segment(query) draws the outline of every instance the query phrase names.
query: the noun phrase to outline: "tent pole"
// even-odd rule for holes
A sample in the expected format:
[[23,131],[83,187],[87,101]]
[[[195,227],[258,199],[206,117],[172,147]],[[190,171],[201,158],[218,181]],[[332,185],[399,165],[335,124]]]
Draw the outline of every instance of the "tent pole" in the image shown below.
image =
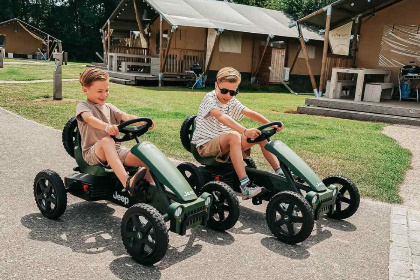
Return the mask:
[[299,24],[298,22],[296,26],[297,26],[299,37],[301,44],[303,53],[305,57],[306,64],[310,77],[313,90],[315,97],[319,97],[319,96],[315,79],[310,66],[308,53],[307,50],[305,41]]
[[324,89],[325,79],[325,71],[327,56],[328,52],[329,38],[330,25],[331,19],[332,7],[328,6],[327,12],[326,25],[324,40],[323,52],[322,61],[321,72],[319,90],[319,95],[322,96],[322,93]]
[[297,52],[290,68],[290,74],[291,74],[297,61],[299,55],[301,50],[301,45],[298,45],[298,47]]
[[136,19],[138,26],[140,34],[140,40],[142,48],[147,48],[147,44],[146,37],[144,32],[144,28],[140,18],[138,9],[137,5],[136,0],[133,0],[133,2],[135,13]]
[[163,57],[163,18],[161,14],[160,15],[160,28],[159,53],[159,87],[163,86],[162,85],[162,81],[163,75],[162,71],[163,71],[162,67],[163,63],[162,59]]
[[358,49],[358,36],[360,32],[361,22],[361,17],[359,16],[357,16],[354,21],[353,39],[352,48],[353,52],[352,63],[352,67],[356,68],[356,61]]

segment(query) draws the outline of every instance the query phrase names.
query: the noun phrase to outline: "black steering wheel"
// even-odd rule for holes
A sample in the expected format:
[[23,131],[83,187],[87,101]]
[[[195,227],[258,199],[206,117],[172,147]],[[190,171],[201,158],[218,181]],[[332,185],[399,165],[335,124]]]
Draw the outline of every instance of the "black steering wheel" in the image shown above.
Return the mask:
[[271,122],[263,125],[257,128],[257,129],[261,131],[261,134],[256,138],[255,139],[247,138],[247,142],[250,143],[255,143],[263,141],[267,139],[269,140],[270,137],[276,133],[276,128],[269,129],[265,129],[277,124],[278,127],[283,127],[283,123],[279,121],[275,121],[277,122]]
[[[138,137],[146,133],[153,124],[153,122],[150,118],[140,117],[141,118],[137,118],[126,121],[117,126],[119,131],[120,132],[125,134],[122,138],[118,138],[114,136],[110,136],[117,142],[124,142],[129,141],[134,139],[138,142],[139,142]],[[146,124],[138,126],[126,127],[137,122],[146,122]]]

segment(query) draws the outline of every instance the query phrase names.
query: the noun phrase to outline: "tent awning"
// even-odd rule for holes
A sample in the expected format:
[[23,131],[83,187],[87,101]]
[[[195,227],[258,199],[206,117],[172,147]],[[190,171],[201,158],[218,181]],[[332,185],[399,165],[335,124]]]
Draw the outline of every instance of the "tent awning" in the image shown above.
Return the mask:
[[[334,28],[342,25],[350,21],[356,17],[360,15],[362,18],[373,14],[378,11],[405,0],[340,0],[331,4],[332,9],[331,20],[331,27]],[[325,28],[326,20],[326,13],[321,13],[309,18],[303,22],[310,24],[320,27]]]
[[[281,12],[262,8],[231,3],[222,1],[204,0],[145,0],[145,2],[136,1],[140,11],[147,10],[152,12],[152,7],[155,15],[161,14],[169,24],[179,26],[211,28],[250,33],[261,34],[294,38],[298,38],[297,30],[288,28],[288,22],[292,20]],[[118,31],[127,30],[135,31],[136,21],[132,0],[122,0],[109,19],[111,23],[111,28]],[[317,32],[305,29],[303,31],[305,38],[316,40],[324,40]]]

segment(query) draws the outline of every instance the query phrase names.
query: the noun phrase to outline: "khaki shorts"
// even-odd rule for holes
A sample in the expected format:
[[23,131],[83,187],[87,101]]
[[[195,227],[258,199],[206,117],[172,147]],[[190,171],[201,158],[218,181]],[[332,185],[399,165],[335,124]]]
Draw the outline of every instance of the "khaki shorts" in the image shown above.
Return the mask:
[[[226,162],[229,160],[230,154],[229,152],[223,155],[222,152],[220,144],[220,136],[219,136],[212,139],[206,143],[197,147],[198,154],[202,157],[216,157],[216,160],[220,162]],[[245,159],[250,157],[251,149],[249,149],[242,152],[244,160]]]
[[[94,144],[94,145],[89,148],[83,156],[84,159],[87,164],[93,166],[91,165],[96,165],[100,164],[101,165],[106,166],[109,164],[106,162],[101,162],[101,161],[98,157],[95,152],[95,148],[97,143]],[[126,156],[131,151],[127,148],[123,147],[119,144],[116,144],[116,148],[119,158],[123,164],[124,164]]]

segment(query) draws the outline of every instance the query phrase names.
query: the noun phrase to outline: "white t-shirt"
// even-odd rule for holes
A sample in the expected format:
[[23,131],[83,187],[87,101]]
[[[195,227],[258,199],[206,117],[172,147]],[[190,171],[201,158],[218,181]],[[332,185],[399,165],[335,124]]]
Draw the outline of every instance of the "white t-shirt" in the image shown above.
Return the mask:
[[239,121],[243,118],[242,110],[247,108],[242,104],[234,97],[226,104],[221,103],[218,99],[214,90],[206,94],[201,103],[198,112],[195,122],[196,122],[196,126],[191,143],[194,144],[198,147],[206,143],[212,139],[225,133],[231,131],[231,128],[225,125],[220,122],[213,116],[209,114],[210,110],[215,108],[220,110],[222,113],[227,115],[233,118],[234,120]]

